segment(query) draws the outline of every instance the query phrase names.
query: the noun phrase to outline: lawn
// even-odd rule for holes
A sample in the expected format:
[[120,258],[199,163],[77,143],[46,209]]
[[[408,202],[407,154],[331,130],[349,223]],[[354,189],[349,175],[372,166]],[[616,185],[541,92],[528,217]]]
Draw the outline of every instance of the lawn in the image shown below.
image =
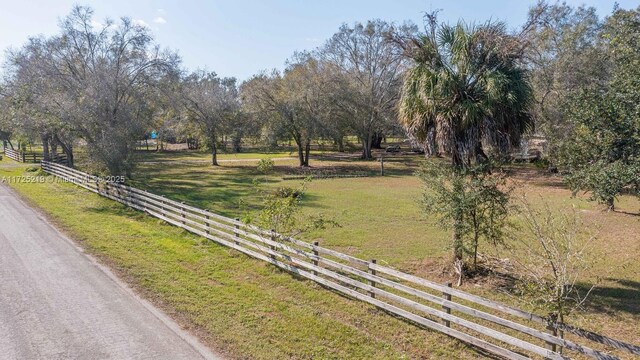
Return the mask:
[[[373,176],[360,178],[315,179],[309,184],[304,203],[304,211],[310,214],[322,214],[338,221],[341,226],[303,235],[301,237],[364,259],[373,259],[428,278],[444,282],[451,279],[443,273],[450,255],[449,244],[450,234],[422,214],[420,207],[421,183],[413,174],[421,161],[417,156],[392,156],[385,161],[385,177],[377,176],[380,164],[374,161],[312,159],[311,167],[338,172],[356,169]],[[552,211],[565,212],[576,209],[586,225],[598,232],[598,239],[593,248],[595,261],[593,273],[582,281],[585,287],[599,281],[586,311],[573,315],[572,323],[635,343],[640,342],[640,329],[625,325],[640,321],[640,264],[636,261],[640,250],[640,215],[640,201],[625,195],[617,201],[617,212],[607,212],[599,205],[589,201],[582,193],[573,198],[558,176],[548,174],[530,165],[517,165],[512,168],[511,180],[519,185],[516,194],[525,194],[536,207],[547,203]],[[256,169],[257,160],[225,163],[216,168],[203,164],[181,164],[162,167],[155,164],[144,164],[139,167],[136,185],[171,198],[204,207],[231,217],[239,217],[258,206],[259,199],[252,185],[253,178],[264,178]],[[532,310],[536,309],[509,293],[495,287],[491,278],[482,278],[464,285],[466,290]],[[266,177],[269,187],[298,186],[301,180],[282,180],[288,175],[297,172],[296,160],[277,162],[274,173]],[[485,251],[506,258],[513,254],[484,247]]]
[[[44,210],[53,220],[92,253],[114,268],[145,296],[154,301],[216,349],[238,358],[474,358],[478,356],[473,350],[434,332],[418,329],[366,305],[350,301],[307,281],[300,281],[269,266],[214,244],[206,244],[195,237],[68,184],[11,184],[27,199]],[[355,169],[373,176],[357,178],[317,179],[310,184],[304,199],[304,211],[310,214],[321,213],[338,221],[341,227],[303,235],[306,240],[317,240],[326,246],[364,258],[371,258],[437,281],[449,280],[443,272],[449,252],[447,247],[450,236],[420,212],[420,182],[412,175],[420,160],[415,157],[395,157],[385,161],[386,177],[376,176],[380,163],[351,160],[311,160],[312,167],[338,172]],[[640,217],[634,215],[640,208],[637,200],[623,196],[618,205],[619,212],[603,212],[599,206],[579,197],[574,199],[558,178],[544,174],[531,167],[517,167],[513,177],[533,200],[546,199],[555,212],[577,207],[587,223],[597,223],[600,228],[600,237],[595,250],[603,258],[596,270],[604,278],[586,310],[571,320],[574,324],[634,343],[640,342],[640,329],[631,325],[640,321],[640,266],[636,260],[639,249]],[[232,217],[239,217],[259,207],[259,198],[252,184],[254,178],[263,176],[256,171],[256,159],[264,157],[286,157],[281,154],[249,154],[214,169],[202,161],[183,161],[189,159],[206,160],[206,153],[145,153],[132,185]],[[486,278],[464,284],[465,290],[521,306],[526,306]],[[274,173],[264,177],[268,187],[297,186],[300,180],[282,180],[283,176],[297,173],[295,159],[277,161]],[[4,159],[0,164],[0,177],[23,174],[24,168]],[[585,277],[584,282],[589,283],[595,279]]]
[[[381,358],[388,359],[413,358],[474,358],[478,356],[475,350],[434,332],[419,329],[367,305],[349,300],[308,281],[303,281],[264,263],[212,243],[206,242],[188,233],[69,184],[61,183],[28,184],[11,182],[10,186],[32,204],[42,209],[53,222],[99,260],[112,268],[139,292],[162,308],[182,325],[197,335],[213,348],[231,358],[273,359],[278,358],[309,359]],[[15,176],[31,176],[24,165],[3,159],[0,163],[0,178],[10,179]]]

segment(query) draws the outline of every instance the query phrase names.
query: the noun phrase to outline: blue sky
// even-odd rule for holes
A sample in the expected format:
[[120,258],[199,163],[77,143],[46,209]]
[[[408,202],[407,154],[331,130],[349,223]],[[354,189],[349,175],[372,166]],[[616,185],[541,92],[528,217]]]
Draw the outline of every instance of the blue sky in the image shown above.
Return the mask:
[[[469,22],[481,22],[491,19],[505,20],[510,27],[516,28],[525,21],[528,7],[535,1],[511,0],[482,0],[470,1],[438,0],[306,0],[226,0],[183,0],[179,1],[157,0],[119,0],[97,1],[65,0],[0,0],[0,49],[21,46],[29,36],[40,34],[52,34],[56,32],[58,19],[66,15],[75,3],[91,6],[95,10],[97,22],[107,17],[114,19],[125,16],[148,25],[161,45],[178,51],[182,58],[184,66],[190,69],[203,68],[225,76],[235,76],[242,80],[263,69],[282,68],[285,60],[297,50],[311,49],[320,45],[337,30],[341,24],[377,18],[398,22],[410,20],[421,25],[423,12],[441,8],[440,17],[443,21],[454,22],[461,18]],[[596,7],[601,16],[611,13],[614,1],[578,1],[568,0],[569,4],[578,5],[583,3]],[[629,8],[637,6],[637,0],[619,0],[620,7]]]

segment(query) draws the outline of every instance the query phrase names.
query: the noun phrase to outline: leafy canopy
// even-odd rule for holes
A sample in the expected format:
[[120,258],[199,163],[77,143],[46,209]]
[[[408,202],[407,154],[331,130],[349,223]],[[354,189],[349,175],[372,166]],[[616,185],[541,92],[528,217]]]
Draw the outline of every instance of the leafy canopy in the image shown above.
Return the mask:
[[565,180],[574,192],[583,191],[591,193],[591,199],[604,204],[613,210],[615,198],[624,191],[640,197],[640,51],[640,9],[636,10],[618,10],[606,21],[602,37],[608,53],[612,76],[603,86],[595,86],[583,89],[572,96],[564,103],[564,111],[573,126],[567,140],[562,144],[558,156],[559,163],[565,172]]
[[517,38],[508,34],[503,23],[489,23],[478,26],[470,26],[463,23],[437,26],[433,18],[431,33],[412,38],[397,38],[407,55],[414,60],[415,66],[408,70],[402,89],[399,107],[400,120],[409,133],[430,152],[450,156],[455,166],[466,166],[477,156],[484,156],[482,142],[494,147],[496,151],[505,152],[511,144],[518,144],[521,134],[533,126],[532,118],[528,110],[532,97],[532,90],[527,80],[527,74],[518,61],[522,55],[522,47]]

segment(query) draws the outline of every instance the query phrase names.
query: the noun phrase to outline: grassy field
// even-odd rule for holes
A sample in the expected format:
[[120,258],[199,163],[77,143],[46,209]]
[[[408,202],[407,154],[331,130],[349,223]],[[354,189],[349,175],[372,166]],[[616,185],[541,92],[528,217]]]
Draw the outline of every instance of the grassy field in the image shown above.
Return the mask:
[[[215,348],[237,358],[474,358],[480,356],[470,349],[433,332],[418,329],[365,305],[350,301],[306,281],[299,281],[271,267],[213,244],[205,244],[195,237],[67,184],[12,184],[23,196],[41,208],[92,253],[113,267],[147,297],[153,300]],[[319,240],[323,245],[364,258],[371,258],[437,281],[449,280],[443,271],[449,252],[447,246],[450,235],[421,214],[419,203],[421,184],[413,175],[420,160],[415,157],[398,157],[385,161],[386,176],[313,180],[304,199],[304,212],[321,213],[337,220],[341,227],[304,235],[305,240]],[[579,197],[573,198],[558,178],[545,175],[530,166],[516,168],[513,178],[534,201],[544,198],[556,212],[576,207],[588,223],[596,223],[600,229],[600,237],[595,250],[603,261],[598,262],[596,270],[603,278],[586,310],[572,318],[572,323],[634,343],[640,343],[640,329],[632,324],[640,322],[640,266],[636,260],[640,250],[640,221],[638,200],[621,197],[617,212],[603,212],[599,206]],[[195,153],[145,153],[132,184],[159,194],[235,217],[257,208],[259,199],[251,181],[260,175],[255,168],[258,159],[265,157],[284,158],[288,153],[264,154],[245,154],[216,168],[206,165],[207,154]],[[350,160],[312,160],[311,165],[317,169],[338,173],[355,170],[372,175],[378,173],[379,163]],[[523,302],[505,291],[489,277],[464,283],[465,290],[521,306]],[[267,177],[267,187],[296,186],[300,180],[282,180],[284,176],[298,173],[295,159],[277,161],[274,173]],[[6,160],[0,163],[0,177],[21,174],[25,168]],[[584,278],[585,285],[594,282],[595,278]]]

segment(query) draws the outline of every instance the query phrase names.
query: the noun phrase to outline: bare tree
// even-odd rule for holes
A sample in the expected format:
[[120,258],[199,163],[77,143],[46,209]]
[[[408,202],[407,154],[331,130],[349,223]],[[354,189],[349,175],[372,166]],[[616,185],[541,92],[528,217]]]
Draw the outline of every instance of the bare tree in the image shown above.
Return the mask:
[[13,128],[11,124],[11,107],[9,104],[9,98],[7,93],[5,89],[0,84],[0,140],[2,143],[3,149],[6,149],[9,145],[13,150],[13,144],[11,143],[11,139]]
[[415,32],[415,26],[406,25],[394,30],[392,25],[381,20],[373,20],[364,24],[356,23],[352,26],[342,25],[338,31],[318,52],[323,60],[334,64],[338,72],[339,83],[342,90],[335,103],[349,120],[352,128],[358,135],[363,145],[363,158],[368,159],[372,158],[371,150],[376,134],[385,131],[395,119],[395,107],[398,99],[402,72],[405,67],[406,59],[402,57],[398,48],[393,42],[388,41],[388,36],[392,31],[407,32]]
[[572,7],[564,3],[549,4],[541,2],[530,9],[528,30],[522,35],[528,44],[525,50],[525,60],[531,71],[530,77],[535,99],[533,110],[536,122],[536,130],[546,135],[552,142],[553,149],[567,136],[571,126],[562,110],[562,103],[577,90],[600,85],[609,77],[610,67],[607,63],[607,52],[602,47],[599,40],[603,23],[598,17],[595,8],[586,6]]
[[[14,74],[23,71],[28,65],[30,77],[25,80],[34,95],[33,101],[41,115],[55,118],[68,131],[87,142],[89,157],[112,173],[130,173],[132,162],[131,156],[137,139],[141,138],[147,128],[154,110],[149,99],[159,95],[157,86],[160,79],[177,71],[179,59],[175,53],[160,50],[154,43],[148,29],[133,23],[129,18],[122,18],[117,24],[107,19],[103,25],[94,25],[93,10],[87,7],[77,6],[60,23],[61,34],[47,39],[41,38],[32,39],[20,50],[10,55]],[[68,154],[72,154],[72,143],[68,143],[56,132],[53,137]]]
[[312,139],[318,137],[330,116],[332,110],[329,102],[331,101],[330,82],[325,75],[325,64],[308,54],[304,53],[295,55],[288,65],[287,69],[282,74],[276,71],[269,75],[263,74],[254,77],[243,85],[243,98],[248,109],[254,113],[259,112],[272,114],[267,119],[267,125],[271,127],[273,132],[284,132],[296,143],[300,166],[309,166],[309,158]]
[[229,128],[240,116],[240,109],[239,96],[235,78],[220,78],[214,73],[195,72],[183,80],[183,101],[187,119],[195,124],[209,144],[212,154],[212,165],[217,167],[217,148],[218,138],[224,129]]
[[533,207],[525,196],[521,196],[519,203],[521,210],[519,216],[521,231],[512,232],[512,243],[516,244],[514,258],[522,278],[521,289],[533,299],[534,303],[547,311],[550,325],[564,322],[565,317],[584,303],[595,285],[585,288],[577,286],[589,273],[594,261],[592,245],[596,240],[595,231],[589,226],[585,226],[575,210],[561,213],[553,212],[546,201],[542,207]]

